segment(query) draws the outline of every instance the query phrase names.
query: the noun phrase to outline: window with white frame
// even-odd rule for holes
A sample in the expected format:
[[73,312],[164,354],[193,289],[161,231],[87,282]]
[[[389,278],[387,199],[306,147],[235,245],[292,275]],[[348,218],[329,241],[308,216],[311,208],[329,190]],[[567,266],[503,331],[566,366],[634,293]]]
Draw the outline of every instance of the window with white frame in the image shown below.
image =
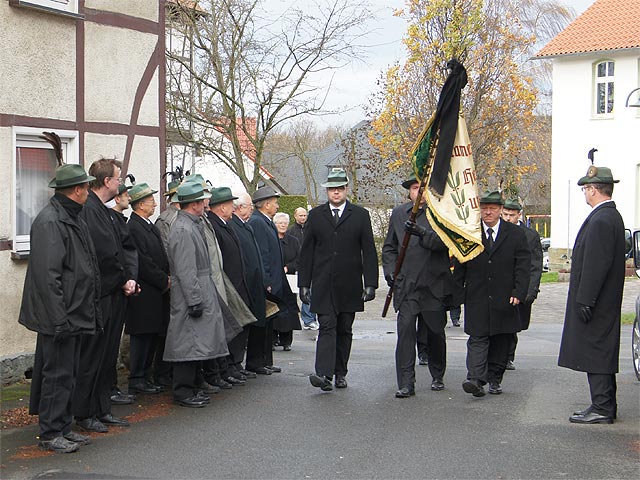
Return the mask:
[[76,17],[80,17],[78,9],[79,0],[9,0],[10,5],[34,9],[51,13],[66,15]]
[[[13,181],[12,230],[13,234],[13,250],[17,252],[28,252],[30,248],[30,226],[37,215],[47,204],[54,192],[48,185],[50,181],[55,175],[57,163],[53,148],[48,142],[39,137],[44,129],[25,127],[13,127],[14,144]],[[54,130],[61,137],[63,156],[65,163],[79,163],[78,152],[78,132],[70,131]]]
[[595,115],[609,115],[613,113],[614,99],[614,71],[615,65],[613,61],[601,61],[595,65],[595,86],[594,90],[595,96]]

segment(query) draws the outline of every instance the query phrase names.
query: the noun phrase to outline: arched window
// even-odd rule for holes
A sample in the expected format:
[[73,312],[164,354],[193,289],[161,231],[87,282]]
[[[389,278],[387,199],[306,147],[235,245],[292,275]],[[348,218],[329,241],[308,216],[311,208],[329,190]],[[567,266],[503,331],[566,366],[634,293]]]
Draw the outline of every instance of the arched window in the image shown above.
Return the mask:
[[603,61],[595,64],[595,115],[605,115],[613,113],[614,97],[614,61]]

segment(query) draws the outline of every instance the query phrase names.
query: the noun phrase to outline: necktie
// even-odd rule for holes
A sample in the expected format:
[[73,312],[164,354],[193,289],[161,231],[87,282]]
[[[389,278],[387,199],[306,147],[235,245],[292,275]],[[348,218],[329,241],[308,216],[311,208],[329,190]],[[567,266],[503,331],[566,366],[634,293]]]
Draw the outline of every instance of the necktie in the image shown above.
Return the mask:
[[488,228],[487,231],[487,240],[488,250],[491,251],[493,247],[494,242],[493,237],[493,232],[492,228]]
[[338,215],[339,210],[338,208],[334,208],[333,210],[332,208],[334,218],[334,222],[337,224],[339,221],[339,213]]

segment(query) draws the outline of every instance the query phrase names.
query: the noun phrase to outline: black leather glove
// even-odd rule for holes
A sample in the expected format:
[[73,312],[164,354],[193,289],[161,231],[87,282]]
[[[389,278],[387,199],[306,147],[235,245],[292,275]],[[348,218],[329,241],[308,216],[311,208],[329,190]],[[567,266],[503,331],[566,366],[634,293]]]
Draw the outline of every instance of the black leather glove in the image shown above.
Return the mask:
[[200,318],[201,317],[203,313],[203,309],[202,304],[196,304],[198,305],[190,306],[188,308],[188,312],[189,316],[196,318]]
[[592,318],[593,312],[592,307],[586,305],[578,304],[578,312],[581,319],[584,323],[588,323]]
[[375,288],[370,286],[365,286],[364,291],[363,289],[362,300],[365,302],[367,302],[375,299]]
[[404,225],[404,230],[412,235],[413,235],[417,236],[421,238],[424,236],[427,231],[428,230],[424,227],[418,225],[414,222],[407,220]]
[[392,288],[394,284],[394,279],[393,274],[388,274],[384,276],[387,283],[388,287]]
[[299,290],[299,296],[302,303],[309,305],[310,303],[310,298],[311,294],[310,289],[309,287],[300,287]]
[[63,341],[70,336],[71,331],[69,323],[66,320],[65,323],[60,325],[55,326],[54,331],[54,339],[53,337],[55,343],[59,343]]

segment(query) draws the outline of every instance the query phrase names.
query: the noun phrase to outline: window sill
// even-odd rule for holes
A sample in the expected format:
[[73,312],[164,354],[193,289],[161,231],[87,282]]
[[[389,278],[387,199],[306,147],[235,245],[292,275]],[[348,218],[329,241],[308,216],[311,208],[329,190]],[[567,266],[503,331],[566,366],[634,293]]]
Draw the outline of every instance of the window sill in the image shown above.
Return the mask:
[[11,259],[14,260],[26,260],[29,258],[30,252],[31,251],[11,251]]
[[84,20],[85,16],[81,14],[77,13],[54,8],[23,0],[9,0],[9,4],[12,6],[17,7],[27,8],[40,11],[74,19]]

